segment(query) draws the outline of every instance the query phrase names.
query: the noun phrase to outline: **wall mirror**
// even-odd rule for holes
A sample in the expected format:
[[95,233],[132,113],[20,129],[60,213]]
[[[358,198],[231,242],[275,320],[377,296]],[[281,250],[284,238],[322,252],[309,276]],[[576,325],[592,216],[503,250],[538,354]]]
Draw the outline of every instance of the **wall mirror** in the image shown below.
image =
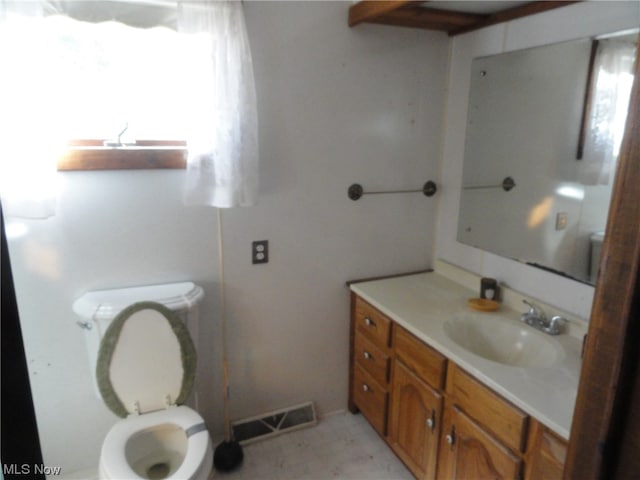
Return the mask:
[[594,283],[612,190],[614,173],[628,108],[638,34],[637,30],[555,44],[474,59],[472,66],[457,240],[462,243],[558,273],[586,283]]

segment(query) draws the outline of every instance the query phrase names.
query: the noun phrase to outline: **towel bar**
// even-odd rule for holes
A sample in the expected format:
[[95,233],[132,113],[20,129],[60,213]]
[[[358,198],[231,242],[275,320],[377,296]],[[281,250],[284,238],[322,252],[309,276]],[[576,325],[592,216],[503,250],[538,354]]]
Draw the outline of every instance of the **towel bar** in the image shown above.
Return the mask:
[[415,193],[420,192],[429,197],[433,196],[436,193],[437,189],[436,183],[430,180],[423,185],[422,189],[400,190],[376,191],[365,191],[361,185],[356,183],[352,184],[348,189],[348,195],[350,199],[355,201],[359,199],[364,195],[373,194],[409,193]]

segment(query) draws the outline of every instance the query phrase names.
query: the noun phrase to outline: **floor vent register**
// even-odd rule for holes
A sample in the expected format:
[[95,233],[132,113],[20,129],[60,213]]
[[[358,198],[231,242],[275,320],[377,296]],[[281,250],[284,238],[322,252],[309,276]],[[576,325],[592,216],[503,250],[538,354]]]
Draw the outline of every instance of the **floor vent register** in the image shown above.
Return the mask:
[[316,413],[312,401],[302,404],[271,412],[238,421],[232,423],[233,434],[236,441],[243,445],[268,438],[288,432],[315,425],[317,422]]

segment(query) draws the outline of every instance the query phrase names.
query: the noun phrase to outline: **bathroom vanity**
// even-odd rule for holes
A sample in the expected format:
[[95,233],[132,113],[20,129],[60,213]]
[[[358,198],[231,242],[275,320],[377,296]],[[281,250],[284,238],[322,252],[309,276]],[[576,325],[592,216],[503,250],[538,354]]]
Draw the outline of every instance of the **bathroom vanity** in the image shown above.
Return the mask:
[[581,335],[587,324],[570,317],[564,335],[550,336],[519,321],[522,299],[532,299],[503,288],[503,303],[497,312],[478,312],[467,307],[467,299],[478,296],[479,277],[442,262],[437,262],[436,271],[351,284],[351,336],[349,409],[354,413],[360,411],[415,476],[420,479],[490,478],[513,479],[561,479],[579,378]]

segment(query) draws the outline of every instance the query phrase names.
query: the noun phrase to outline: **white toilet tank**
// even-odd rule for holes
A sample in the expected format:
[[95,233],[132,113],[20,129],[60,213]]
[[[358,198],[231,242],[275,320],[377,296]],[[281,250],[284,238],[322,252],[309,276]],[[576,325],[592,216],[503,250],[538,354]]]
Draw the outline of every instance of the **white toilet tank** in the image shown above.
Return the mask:
[[89,357],[89,362],[96,392],[100,398],[95,375],[97,358],[101,340],[112,320],[125,308],[135,303],[143,301],[153,301],[161,304],[178,314],[188,327],[193,338],[197,338],[197,332],[193,331],[197,328],[198,306],[204,295],[201,287],[191,282],[175,283],[114,289],[90,291],[85,293],[73,303],[73,310],[80,318],[77,323],[83,329]]

